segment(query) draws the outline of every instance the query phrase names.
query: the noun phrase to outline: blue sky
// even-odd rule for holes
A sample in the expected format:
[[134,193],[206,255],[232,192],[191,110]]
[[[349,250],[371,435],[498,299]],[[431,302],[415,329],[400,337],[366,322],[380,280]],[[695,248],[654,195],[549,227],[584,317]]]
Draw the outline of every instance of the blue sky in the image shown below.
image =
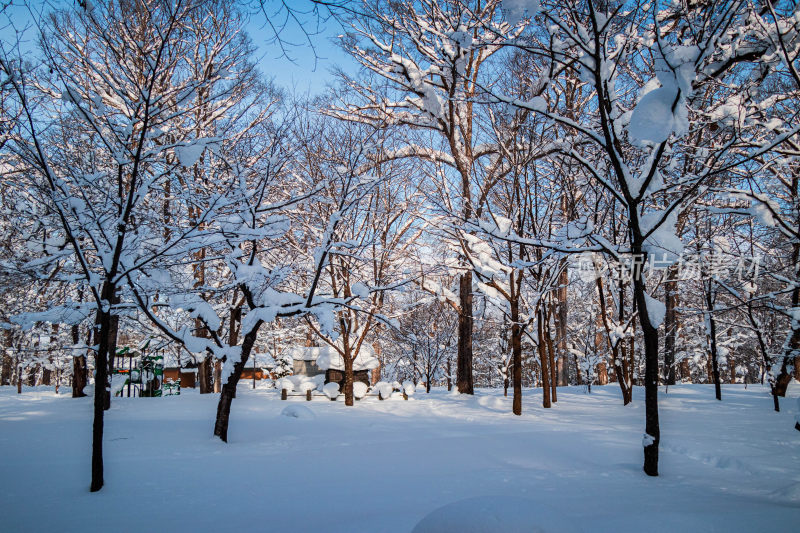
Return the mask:
[[[285,42],[289,58],[284,56],[280,46],[274,42],[274,31],[265,23],[266,15],[262,12],[254,12],[246,30],[258,48],[257,55],[259,67],[267,78],[272,78],[279,85],[290,91],[295,90],[300,93],[319,94],[333,78],[330,72],[337,64],[349,71],[355,70],[356,64],[333,43],[335,37],[343,32],[341,25],[333,19],[319,22],[309,15],[302,20],[309,36],[305,35],[297,23],[288,24],[280,31],[281,39]],[[0,37],[4,45],[15,40],[13,30],[7,22],[9,18],[17,29],[30,27],[31,17],[29,9],[24,6],[22,0],[12,0],[0,18]],[[24,54],[35,53],[35,32],[29,30],[23,35],[21,47]],[[71,1],[59,0],[49,2],[34,0],[30,3],[35,12],[41,11],[41,6],[46,4],[67,6],[75,4]],[[292,6],[302,6],[302,2],[291,2]],[[316,49],[316,53],[309,43],[309,38]]]
[[252,18],[246,30],[259,50],[259,67],[266,76],[274,78],[277,83],[290,90],[294,88],[301,93],[318,94],[333,77],[330,71],[336,66],[342,67],[350,73],[357,68],[357,64],[335,44],[336,36],[344,32],[340,24],[332,19],[325,21],[305,20],[305,27],[310,35],[306,36],[297,24],[290,24],[281,30],[281,38],[286,44],[288,58],[284,56],[280,46],[272,39],[274,32],[265,22],[264,13],[256,13]]

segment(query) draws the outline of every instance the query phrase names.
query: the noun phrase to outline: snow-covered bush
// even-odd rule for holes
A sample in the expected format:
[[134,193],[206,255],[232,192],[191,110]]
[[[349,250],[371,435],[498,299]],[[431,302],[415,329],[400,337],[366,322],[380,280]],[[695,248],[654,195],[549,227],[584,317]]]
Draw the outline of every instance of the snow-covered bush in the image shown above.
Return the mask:
[[358,381],[353,384],[353,393],[356,399],[360,399],[364,397],[368,391],[368,387],[364,382]]
[[283,391],[292,392],[294,389],[294,382],[288,377],[278,379],[277,384],[277,388]]
[[329,399],[335,400],[339,395],[339,387],[338,383],[331,382],[323,385],[323,392]]
[[[316,389],[317,385],[315,381],[305,376],[301,376],[305,379],[297,380],[300,382],[296,385],[295,389],[303,393]],[[299,375],[295,377],[300,377]]]
[[403,392],[409,397],[414,395],[416,388],[414,384],[415,383],[408,381],[410,382],[405,382],[403,385]]
[[390,398],[393,392],[393,387],[390,383],[382,381],[376,384],[374,388],[378,393],[379,397],[382,399],[386,399]]
[[281,416],[300,419],[312,419],[316,418],[315,414],[307,407],[301,404],[293,404],[284,408],[281,413]]

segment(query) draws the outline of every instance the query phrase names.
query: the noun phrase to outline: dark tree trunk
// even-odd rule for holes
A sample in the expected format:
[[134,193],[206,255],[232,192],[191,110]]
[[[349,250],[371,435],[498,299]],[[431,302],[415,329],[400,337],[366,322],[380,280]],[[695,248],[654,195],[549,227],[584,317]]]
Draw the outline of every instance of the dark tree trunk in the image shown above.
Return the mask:
[[[775,410],[779,412],[779,402],[778,397],[785,397],[788,386],[792,379],[791,373],[797,363],[798,352],[800,352],[800,326],[793,320],[791,326],[792,330],[785,349],[779,374],[774,378],[773,393],[775,406]],[[793,244],[792,263],[795,274],[794,285],[791,295],[791,304],[793,309],[797,309],[800,305],[800,243],[796,242]],[[792,181],[792,195],[796,200],[798,196],[798,177],[796,172]],[[795,221],[800,225],[800,220]]]
[[84,389],[87,383],[87,371],[86,356],[82,354],[78,356],[73,356],[72,361],[72,398],[85,397]]
[[596,365],[595,371],[597,376],[597,385],[607,385],[609,381],[608,371],[606,362],[601,362]]
[[246,365],[255,342],[262,322],[258,321],[253,328],[244,337],[241,349],[241,359],[234,363],[233,371],[226,382],[222,387],[218,404],[214,430],[214,435],[220,438],[223,442],[227,442],[228,438],[228,430],[231,404],[236,394],[236,388],[241,377],[242,372]]
[[537,324],[538,340],[537,349],[539,353],[540,361],[543,396],[543,408],[551,408],[550,391],[550,374],[548,362],[549,354],[548,356],[544,340],[545,332],[543,321],[544,321],[544,314],[540,308],[537,312]]
[[[92,473],[90,491],[95,492],[100,490],[104,484],[103,445],[104,413],[110,392],[107,386],[107,375],[111,328],[111,316],[109,312],[101,309],[97,310],[96,331],[95,337],[98,341],[97,350],[95,356],[95,377],[94,410],[91,469]],[[109,285],[105,284],[103,292],[104,301],[109,301],[111,296]]]
[[[603,352],[603,336],[604,326],[601,312],[597,314],[595,324],[596,328],[594,346],[595,354],[599,357]],[[609,376],[607,364],[604,360],[597,364],[595,370],[597,377],[597,383],[600,385],[607,385],[609,382]],[[599,301],[597,305],[601,305]]]
[[[241,318],[242,310],[241,306],[236,306],[231,308],[229,334],[228,342],[229,346],[237,346],[241,325]],[[222,389],[222,361],[218,359],[214,361],[213,378],[213,389],[215,393],[221,393]],[[255,385],[255,367],[254,369],[254,387]]]
[[681,381],[691,382],[691,371],[688,360],[683,359],[680,363],[680,373]]
[[457,387],[459,392],[463,394],[474,394],[473,377],[473,351],[472,347],[473,315],[472,273],[469,271],[461,275],[460,282],[460,304],[458,322],[458,347],[457,370]]
[[[382,344],[376,340],[372,345],[373,351],[378,362],[378,366],[370,372],[370,382],[373,386],[381,380],[381,376],[383,363]],[[374,327],[374,333],[376,338],[380,338],[381,328],[380,323]],[[430,386],[428,382],[428,387]]]
[[344,361],[344,388],[343,392],[345,397],[345,406],[354,406],[354,394],[353,389],[354,381],[353,358],[351,354],[350,348],[346,346],[345,353],[343,357]]
[[[556,339],[555,345],[557,358],[555,370],[556,378],[554,384],[558,386],[567,386],[569,383],[569,372],[567,342],[567,325],[568,317],[567,286],[569,281],[566,258],[563,269],[559,277],[559,285],[556,291],[557,302],[555,307],[554,320]],[[556,401],[555,393],[552,401]]]
[[206,394],[214,392],[214,389],[212,383],[212,375],[213,371],[212,356],[207,354],[203,358],[198,367],[198,374],[199,390],[200,394]]
[[664,294],[666,311],[664,324],[665,328],[664,351],[664,380],[667,385],[674,385],[676,381],[675,362],[676,337],[678,328],[676,307],[677,305],[677,267],[673,266],[668,268],[667,279],[664,286]]
[[12,366],[12,359],[8,354],[3,354],[2,361],[2,368],[0,371],[0,385],[7,386],[11,384]]
[[[556,363],[554,347],[552,339],[549,319],[546,319],[544,324],[547,353],[549,358],[551,392],[551,399],[553,403],[557,403],[557,387],[558,383]],[[547,318],[547,313],[544,314]]]
[[[53,357],[49,354],[47,364],[43,365],[42,370],[42,385],[46,386],[50,386],[54,384],[53,376],[53,372],[50,368],[53,362]],[[58,341],[59,324],[51,324],[51,335],[49,336],[48,351],[52,354]],[[57,388],[57,383],[55,383],[55,384]]]
[[13,361],[11,356],[6,352],[13,347],[13,334],[11,330],[6,330],[4,337],[4,347],[7,349],[3,351],[2,362],[2,367],[0,371],[0,385],[5,386],[10,385],[13,372]]
[[29,387],[33,387],[36,385],[36,381],[40,367],[37,363],[33,368],[28,368],[27,380],[27,384]]
[[[646,288],[642,273],[637,271],[633,275],[634,287],[634,294],[636,306],[639,310],[638,319],[643,333],[645,353],[645,410],[646,418],[645,429],[649,442],[643,442],[644,452],[644,458],[643,471],[650,476],[658,476],[658,461],[660,434],[658,406],[658,372],[659,364],[658,341],[658,329],[651,324],[647,311],[646,297]],[[635,238],[633,247],[634,257],[647,258],[641,251],[641,243]]]
[[[716,331],[716,322],[713,316],[714,303],[713,286],[710,286],[705,295],[707,311],[705,319],[709,344],[712,374],[713,381],[715,388],[715,395],[716,399],[721,401],[721,387],[717,348]],[[713,284],[713,280],[708,283]]]
[[515,283],[514,274],[512,271],[510,283],[512,294],[510,305],[511,317],[512,324],[511,331],[512,359],[513,379],[513,405],[512,412],[516,415],[521,415],[522,411],[522,329],[519,322],[519,305],[518,292],[514,289]]
[[[87,359],[85,354],[72,355],[72,398],[85,397],[84,389],[88,381],[88,376]],[[77,324],[72,326],[71,331],[73,346],[77,346],[80,340],[79,331],[79,327]]]
[[449,355],[447,358],[446,367],[447,377],[446,379],[447,389],[449,393],[452,389],[452,378],[451,357]]

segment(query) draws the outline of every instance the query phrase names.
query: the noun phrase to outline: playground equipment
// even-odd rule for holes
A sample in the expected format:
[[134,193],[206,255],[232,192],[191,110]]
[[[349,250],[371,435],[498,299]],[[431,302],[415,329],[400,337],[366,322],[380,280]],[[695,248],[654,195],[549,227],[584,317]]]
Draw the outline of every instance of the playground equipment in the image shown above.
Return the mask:
[[[127,397],[135,396],[146,397],[162,397],[162,385],[166,388],[169,395],[178,395],[180,391],[180,380],[165,384],[163,378],[163,355],[157,353],[150,355],[143,353],[148,344],[145,344],[141,353],[126,347],[121,348],[116,352],[116,357],[128,358],[126,369],[124,364],[115,367],[112,377],[112,384],[116,381],[124,381],[115,388],[114,396],[122,396],[127,388]],[[133,358],[138,358],[137,366],[133,366]]]

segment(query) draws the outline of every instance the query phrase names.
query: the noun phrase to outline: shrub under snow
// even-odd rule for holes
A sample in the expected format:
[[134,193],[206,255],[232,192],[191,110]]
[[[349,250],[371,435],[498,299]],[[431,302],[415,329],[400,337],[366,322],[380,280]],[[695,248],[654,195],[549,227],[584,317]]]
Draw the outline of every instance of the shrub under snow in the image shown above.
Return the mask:
[[381,398],[386,399],[390,398],[393,391],[393,387],[391,383],[381,381],[375,385],[375,389],[378,393]]
[[358,381],[353,384],[353,393],[356,399],[360,399],[364,397],[368,391],[368,387],[364,382]]
[[303,405],[299,404],[293,404],[284,408],[281,413],[281,416],[300,419],[315,419],[315,414],[309,408]]
[[323,388],[323,393],[331,399],[336,399],[339,395],[339,387],[338,383],[331,382],[324,385]]

